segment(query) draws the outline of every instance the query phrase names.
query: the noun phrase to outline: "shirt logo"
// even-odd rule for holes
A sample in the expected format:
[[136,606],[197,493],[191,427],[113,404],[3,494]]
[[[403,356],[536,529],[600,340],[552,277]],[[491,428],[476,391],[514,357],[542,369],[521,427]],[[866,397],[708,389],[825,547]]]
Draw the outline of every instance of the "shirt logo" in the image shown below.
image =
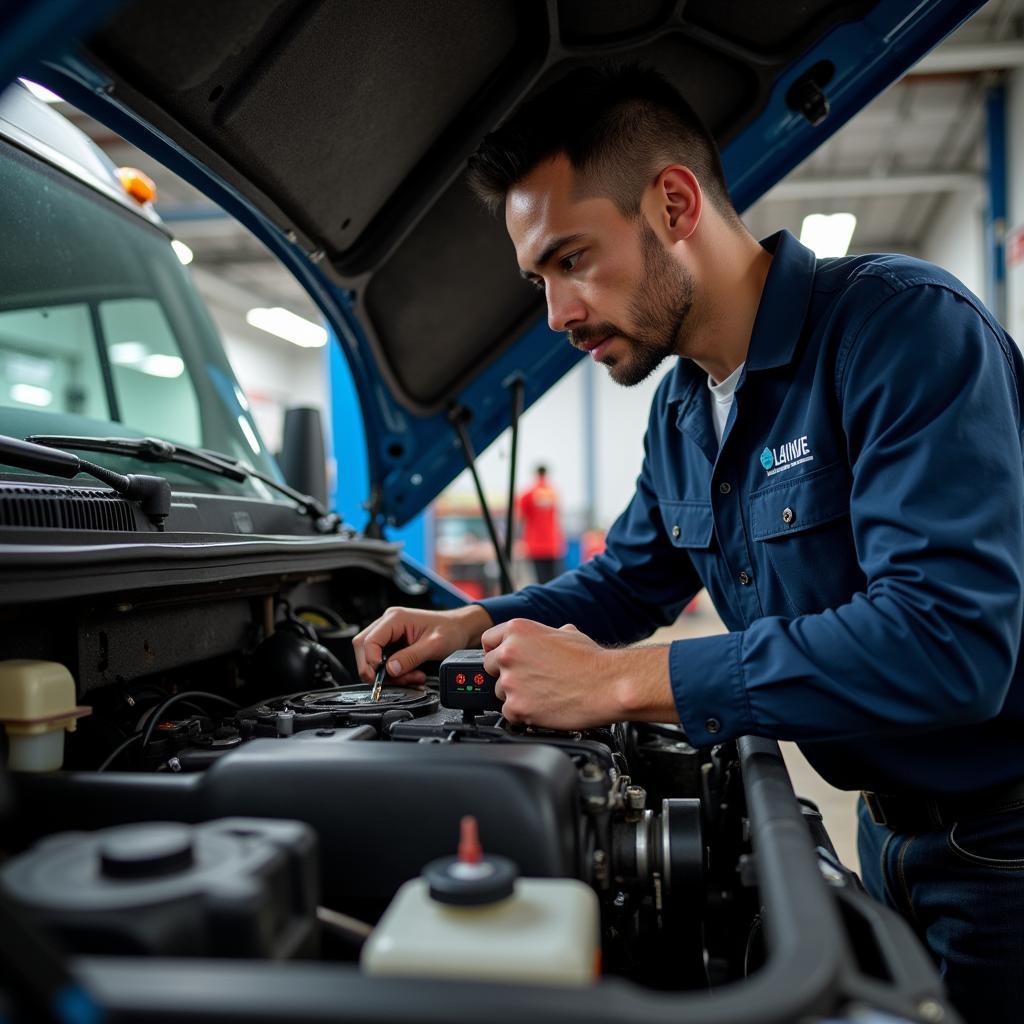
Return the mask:
[[760,456],[760,462],[769,477],[801,464],[813,461],[814,457],[810,450],[808,442],[808,436],[804,435],[784,443],[777,448],[765,447]]

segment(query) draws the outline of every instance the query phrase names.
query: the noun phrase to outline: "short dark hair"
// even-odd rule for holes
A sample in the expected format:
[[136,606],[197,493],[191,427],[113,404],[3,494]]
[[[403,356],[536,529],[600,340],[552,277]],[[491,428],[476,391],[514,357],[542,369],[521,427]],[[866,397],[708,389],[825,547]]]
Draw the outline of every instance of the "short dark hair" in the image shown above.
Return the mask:
[[536,474],[542,476],[546,476],[547,472],[547,466],[539,463],[535,468]]
[[680,93],[657,71],[631,64],[578,67],[521,106],[508,120],[487,136],[469,162],[468,184],[493,214],[502,209],[508,191],[542,162],[564,152],[580,177],[583,193],[608,196],[626,217],[638,217],[642,192],[668,163],[682,163],[693,171],[706,195],[723,216],[734,223],[738,218],[730,199],[715,139]]

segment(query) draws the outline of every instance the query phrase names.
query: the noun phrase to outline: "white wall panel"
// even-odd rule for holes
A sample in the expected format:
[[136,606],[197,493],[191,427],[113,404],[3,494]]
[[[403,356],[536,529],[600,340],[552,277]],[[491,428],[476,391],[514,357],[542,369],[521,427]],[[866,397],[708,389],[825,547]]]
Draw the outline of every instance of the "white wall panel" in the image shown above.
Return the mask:
[[234,327],[234,317],[221,315],[215,305],[212,311],[220,329],[231,366],[250,403],[253,417],[266,443],[275,454],[280,450],[284,413],[289,406],[312,406],[320,409],[323,422],[327,423],[330,412],[326,397],[327,387],[323,371],[323,357],[321,349],[302,349],[289,342],[267,335],[265,341],[253,331],[248,334]]
[[[547,465],[551,482],[561,494],[563,513],[576,519],[584,514],[585,472],[583,429],[583,382],[577,366],[526,412],[520,421],[517,457],[517,491],[532,477],[533,468],[538,464]],[[506,430],[478,459],[477,465],[487,497],[493,508],[504,510],[507,498],[511,432]],[[475,491],[469,472],[465,470],[450,486],[447,493],[451,495],[474,495]]]
[[[670,359],[649,380],[631,389],[612,383],[605,369],[583,361],[522,416],[517,463],[519,480],[525,484],[537,463],[548,465],[551,481],[561,493],[566,528],[574,532],[584,525],[590,510],[587,498],[587,448],[593,445],[596,455],[595,505],[592,518],[599,527],[607,527],[625,506],[633,492],[643,455],[643,439],[651,399],[658,382],[675,361]],[[477,461],[487,495],[496,507],[504,507],[508,480],[510,436],[506,431]],[[595,383],[595,427],[593,436],[586,436],[585,406],[588,377],[592,375]],[[469,495],[475,492],[468,472],[463,472],[451,486],[449,494]]]
[[986,200],[981,188],[949,194],[944,198],[924,236],[921,255],[952,273],[985,302],[988,298],[986,291],[984,231],[984,220],[986,213]]
[[[1024,71],[1018,70],[1008,76],[1007,116],[1008,144],[1008,206],[1007,229],[1008,237],[1013,235],[1015,231],[1024,231]],[[1018,344],[1024,347],[1024,259],[1007,269],[1007,308],[1006,327]]]

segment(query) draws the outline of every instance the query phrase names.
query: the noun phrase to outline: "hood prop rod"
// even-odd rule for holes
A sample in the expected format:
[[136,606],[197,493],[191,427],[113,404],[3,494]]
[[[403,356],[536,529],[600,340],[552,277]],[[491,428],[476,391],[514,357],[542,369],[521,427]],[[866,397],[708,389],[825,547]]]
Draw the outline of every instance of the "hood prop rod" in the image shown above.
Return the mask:
[[473,479],[484,520],[496,555],[501,581],[503,593],[511,593],[513,589],[510,567],[503,547],[498,536],[493,518],[484,494],[481,481],[476,466],[476,457],[466,425],[471,417],[470,411],[462,406],[457,406],[449,413],[449,419],[455,431],[467,465]]
[[523,378],[517,374],[509,383],[511,398],[511,441],[508,500],[506,518],[505,551],[507,563],[511,567],[513,563],[513,544],[515,524],[516,495],[515,491],[519,421],[524,405],[525,384]]

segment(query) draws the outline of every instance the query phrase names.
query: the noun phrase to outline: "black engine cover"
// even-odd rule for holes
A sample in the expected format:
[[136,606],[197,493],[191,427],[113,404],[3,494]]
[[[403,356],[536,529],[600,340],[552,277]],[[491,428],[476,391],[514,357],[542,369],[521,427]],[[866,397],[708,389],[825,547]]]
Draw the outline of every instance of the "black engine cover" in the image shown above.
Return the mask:
[[172,776],[119,773],[65,773],[16,779],[22,809],[47,808],[38,825],[44,832],[45,821],[60,820],[65,828],[92,828],[141,818],[195,822],[228,816],[298,819],[312,825],[320,839],[323,901],[329,906],[376,918],[402,882],[418,875],[425,862],[455,852],[460,818],[468,813],[476,816],[484,849],[512,859],[526,876],[562,877],[579,875],[577,831],[577,771],[567,754],[541,745],[433,744],[387,744],[345,741],[338,736],[320,737],[306,734],[301,738],[255,740],[226,755],[202,774]]

